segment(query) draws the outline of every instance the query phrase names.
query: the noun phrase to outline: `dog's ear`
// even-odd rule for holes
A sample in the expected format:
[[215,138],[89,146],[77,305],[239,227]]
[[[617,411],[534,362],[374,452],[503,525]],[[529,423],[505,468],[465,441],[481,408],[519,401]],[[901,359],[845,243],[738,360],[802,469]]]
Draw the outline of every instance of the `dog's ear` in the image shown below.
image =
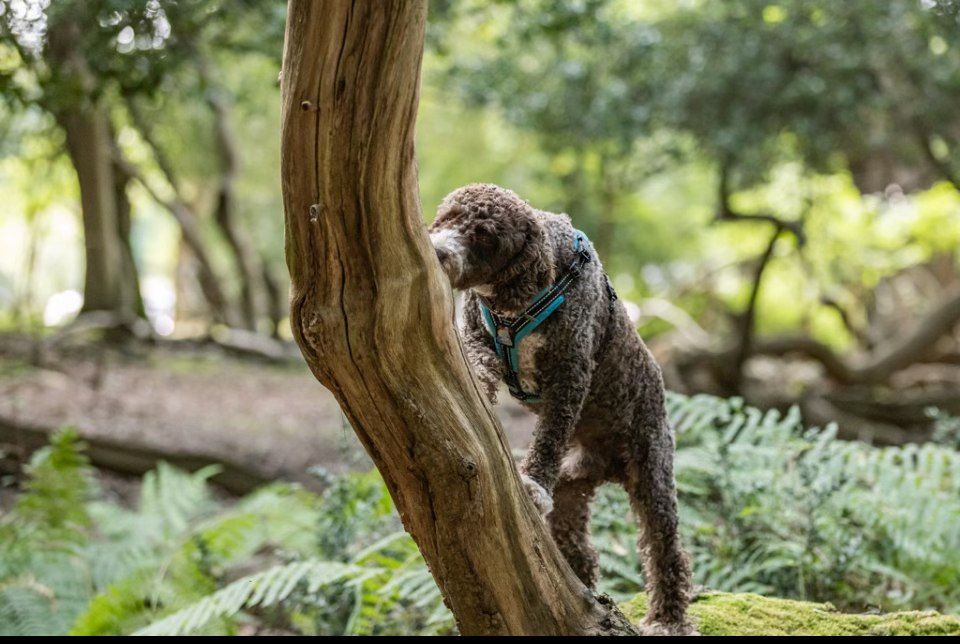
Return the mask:
[[438,208],[436,217],[428,229],[433,230],[444,225],[447,221],[457,219],[465,213],[465,209],[460,203],[444,200]]

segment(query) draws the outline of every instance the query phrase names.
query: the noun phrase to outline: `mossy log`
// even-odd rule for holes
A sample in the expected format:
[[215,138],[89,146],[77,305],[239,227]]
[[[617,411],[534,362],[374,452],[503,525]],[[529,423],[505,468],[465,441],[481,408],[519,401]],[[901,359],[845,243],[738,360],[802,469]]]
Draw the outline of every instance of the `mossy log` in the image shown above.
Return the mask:
[[[960,618],[931,611],[913,611],[882,614],[849,614],[840,612],[831,604],[763,597],[755,594],[736,594],[716,592],[707,592],[700,595],[690,607],[690,614],[702,634],[718,636],[735,635],[743,636],[780,635],[918,636],[925,635],[960,635]],[[646,596],[641,594],[620,606],[631,622],[640,623],[647,609]]]

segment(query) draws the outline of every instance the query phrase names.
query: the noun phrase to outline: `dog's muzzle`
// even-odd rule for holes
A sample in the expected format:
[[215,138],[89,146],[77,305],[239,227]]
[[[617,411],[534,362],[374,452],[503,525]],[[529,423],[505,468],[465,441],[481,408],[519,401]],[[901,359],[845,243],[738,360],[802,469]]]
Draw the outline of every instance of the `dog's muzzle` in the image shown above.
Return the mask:
[[455,232],[448,230],[441,230],[430,233],[430,239],[442,268],[450,280],[452,285],[456,287],[463,273],[465,254],[465,249]]

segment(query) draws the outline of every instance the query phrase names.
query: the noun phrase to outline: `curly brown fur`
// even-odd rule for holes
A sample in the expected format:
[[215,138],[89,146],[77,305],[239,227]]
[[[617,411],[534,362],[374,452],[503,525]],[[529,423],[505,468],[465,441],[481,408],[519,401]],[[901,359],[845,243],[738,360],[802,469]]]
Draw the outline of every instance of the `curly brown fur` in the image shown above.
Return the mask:
[[[622,304],[611,297],[599,258],[590,247],[591,260],[566,292],[566,302],[520,344],[521,378],[526,389],[539,391],[541,402],[526,405],[539,417],[533,443],[519,467],[526,488],[547,519],[556,542],[578,577],[590,588],[596,583],[598,560],[588,535],[589,503],[598,484],[615,481],[626,488],[640,525],[640,541],[651,604],[645,624],[650,632],[683,633],[691,631],[685,615],[691,586],[690,566],[680,544],[673,466],[674,441],[664,410],[664,392],[660,369],[632,325]],[[567,216],[536,210],[511,191],[489,184],[470,184],[446,196],[429,231],[439,259],[454,288],[466,290],[461,330],[469,359],[492,402],[504,374],[492,340],[482,321],[478,298],[482,297],[498,312],[509,317],[523,311],[541,290],[552,283],[573,262],[575,230]]]

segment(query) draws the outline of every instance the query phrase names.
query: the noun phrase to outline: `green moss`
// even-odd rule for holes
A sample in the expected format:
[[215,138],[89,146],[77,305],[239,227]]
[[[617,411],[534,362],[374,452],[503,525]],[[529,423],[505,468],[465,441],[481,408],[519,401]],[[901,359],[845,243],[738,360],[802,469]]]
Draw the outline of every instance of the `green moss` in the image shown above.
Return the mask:
[[[709,592],[700,595],[691,606],[690,613],[700,632],[707,635],[960,635],[960,618],[936,613],[915,611],[876,615],[846,614],[838,612],[832,605],[763,597],[755,594],[737,594]],[[621,606],[629,619],[637,623],[643,618],[647,607],[645,595],[641,594]]]

